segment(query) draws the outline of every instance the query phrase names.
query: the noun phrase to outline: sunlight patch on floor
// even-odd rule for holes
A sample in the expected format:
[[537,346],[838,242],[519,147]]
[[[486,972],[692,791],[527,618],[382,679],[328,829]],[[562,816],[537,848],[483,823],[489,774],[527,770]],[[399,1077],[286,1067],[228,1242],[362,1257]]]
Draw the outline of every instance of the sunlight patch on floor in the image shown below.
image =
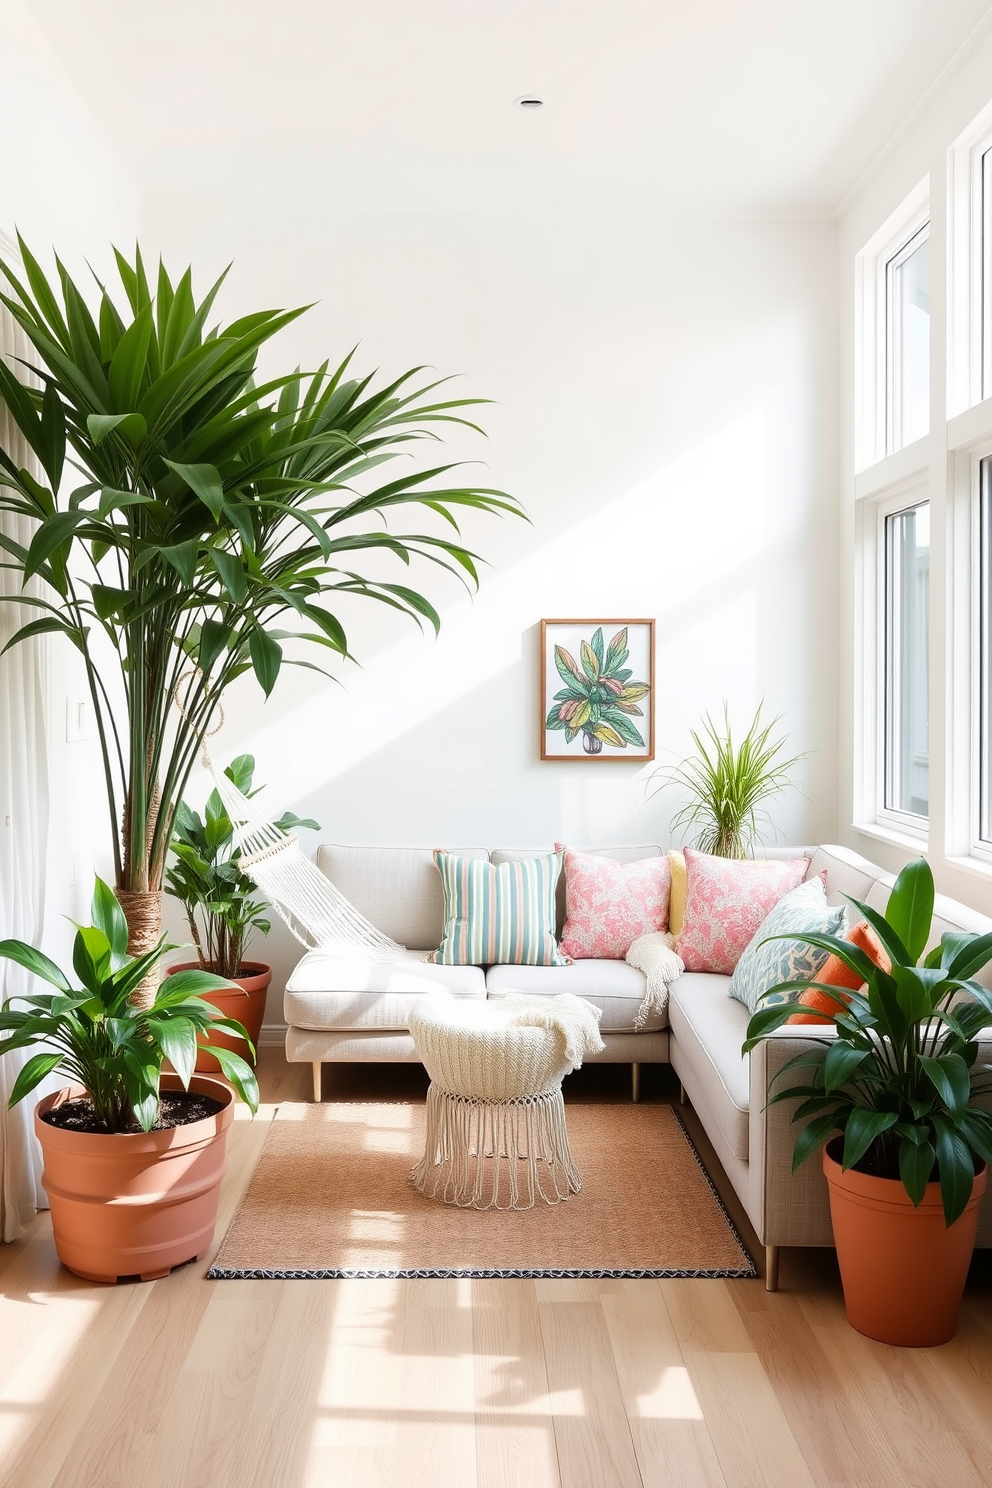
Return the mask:
[[658,1385],[652,1392],[637,1397],[637,1416],[642,1419],[667,1420],[703,1420],[703,1414],[687,1370],[682,1366],[670,1366],[665,1368]]
[[44,1294],[33,1294],[29,1301],[0,1298],[0,1434],[0,1460],[16,1443],[23,1431],[31,1426],[34,1407],[40,1405],[58,1388],[60,1377],[101,1308],[100,1300],[77,1295],[54,1297]]

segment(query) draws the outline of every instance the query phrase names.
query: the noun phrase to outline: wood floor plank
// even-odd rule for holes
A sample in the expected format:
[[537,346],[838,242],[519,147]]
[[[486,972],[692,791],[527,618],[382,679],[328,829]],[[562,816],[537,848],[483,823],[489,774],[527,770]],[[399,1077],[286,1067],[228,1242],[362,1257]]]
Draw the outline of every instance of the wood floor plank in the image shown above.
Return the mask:
[[672,1483],[684,1488],[726,1488],[726,1483],[703,1412],[692,1385],[662,1290],[657,1284],[628,1279],[600,1298],[636,1455],[645,1488],[665,1488]]
[[733,1303],[731,1288],[762,1286],[761,1280],[731,1281],[708,1279],[663,1279],[659,1284],[680,1345],[711,1352],[723,1351],[745,1353],[751,1349],[751,1343],[745,1327]]
[[641,1479],[605,1320],[597,1300],[587,1302],[539,1303],[560,1476],[567,1488],[641,1488]]
[[471,1282],[478,1488],[561,1488],[536,1285],[533,1281],[518,1279],[484,1279]]
[[753,1352],[741,1353],[686,1349],[686,1365],[729,1488],[818,1488],[760,1361]]

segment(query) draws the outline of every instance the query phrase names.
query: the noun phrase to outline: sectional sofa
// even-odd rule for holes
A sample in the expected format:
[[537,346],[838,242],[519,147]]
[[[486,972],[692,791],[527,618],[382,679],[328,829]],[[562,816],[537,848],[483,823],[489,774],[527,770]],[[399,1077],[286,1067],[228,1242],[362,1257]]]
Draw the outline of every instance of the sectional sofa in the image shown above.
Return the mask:
[[[514,991],[544,996],[570,991],[600,1007],[604,1050],[597,1060],[632,1064],[632,1097],[637,1100],[641,1064],[670,1062],[766,1252],[766,1286],[776,1289],[780,1246],[830,1246],[832,1237],[825,1181],[815,1158],[793,1173],[790,1165],[795,1133],[786,1104],[766,1105],[772,1082],[786,1060],[806,1048],[815,1048],[808,1027],[786,1027],[747,1056],[740,1054],[749,1013],[727,994],[728,976],[687,971],[672,986],[667,1011],[650,1016],[638,1032],[634,1022],[646,988],[642,973],[620,960],[578,960],[570,966],[449,966],[424,963],[423,956],[441,941],[444,897],[431,849],[327,846],[318,849],[317,864],[345,896],[381,930],[408,949],[397,960],[383,963],[343,960],[318,950],[307,953],[291,973],[284,996],[287,1059],[312,1065],[314,1100],[321,1098],[322,1065],[345,1061],[417,1062],[406,1020],[416,999],[440,987],[462,998],[498,998]],[[770,849],[765,856],[810,858],[806,877],[825,872],[829,902],[842,903],[845,893],[883,910],[894,877],[843,846]],[[955,900],[938,897],[934,923],[935,940],[946,930],[987,931],[992,921]],[[549,848],[452,849],[496,864],[544,855]],[[651,845],[585,849],[624,862],[660,855],[667,849]],[[978,1244],[992,1247],[992,1189],[981,1218]],[[559,887],[559,931],[564,917],[564,884]],[[982,1055],[992,1062],[992,1029]]]

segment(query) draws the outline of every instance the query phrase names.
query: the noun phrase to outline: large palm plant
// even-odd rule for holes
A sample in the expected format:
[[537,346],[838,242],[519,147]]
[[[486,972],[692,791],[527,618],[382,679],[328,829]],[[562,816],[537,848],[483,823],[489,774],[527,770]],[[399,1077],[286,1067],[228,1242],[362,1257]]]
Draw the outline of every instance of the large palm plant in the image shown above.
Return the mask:
[[[131,261],[114,251],[123,296],[119,304],[99,281],[91,305],[60,262],[50,280],[22,240],[23,280],[1,263],[7,292],[0,296],[37,353],[33,366],[0,364],[0,393],[45,476],[38,480],[11,451],[0,449],[0,508],[37,521],[28,546],[0,533],[5,566],[47,581],[48,597],[20,597],[41,612],[9,644],[46,630],[63,633],[82,655],[100,742],[111,821],[116,888],[128,915],[133,952],[153,945],[159,928],[153,912],[142,935],[135,933],[150,891],[159,897],[177,802],[225,687],[250,669],[268,696],[285,660],[303,665],[298,639],[347,657],[349,641],[332,606],[340,593],[367,596],[438,627],[437,610],[419,590],[360,571],[364,558],[389,554],[405,564],[420,556],[477,583],[476,557],[462,544],[455,513],[462,508],[521,515],[517,501],[500,491],[460,483],[449,463],[421,469],[413,460],[383,484],[378,469],[447,422],[466,424],[462,409],[476,399],[440,400],[418,367],[374,391],[371,376],[351,377],[348,362],[255,383],[258,349],[304,311],[262,311],[208,330],[208,318],[223,276],[197,304],[189,269],[174,283],[163,266],[150,285],[139,250]],[[413,506],[445,518],[447,535],[387,530],[387,513]]]

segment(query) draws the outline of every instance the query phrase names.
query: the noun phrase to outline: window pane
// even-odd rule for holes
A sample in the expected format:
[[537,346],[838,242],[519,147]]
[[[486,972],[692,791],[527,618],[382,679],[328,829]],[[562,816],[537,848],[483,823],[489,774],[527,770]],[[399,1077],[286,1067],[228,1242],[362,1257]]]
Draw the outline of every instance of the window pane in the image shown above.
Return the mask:
[[981,462],[980,518],[979,645],[980,649],[979,782],[980,839],[992,846],[992,459],[986,458]]
[[929,228],[927,224],[886,265],[887,427],[887,452],[891,453],[927,434],[929,427],[930,379],[930,295]]
[[929,502],[885,517],[885,808],[925,818],[928,813],[928,630],[930,524]]

